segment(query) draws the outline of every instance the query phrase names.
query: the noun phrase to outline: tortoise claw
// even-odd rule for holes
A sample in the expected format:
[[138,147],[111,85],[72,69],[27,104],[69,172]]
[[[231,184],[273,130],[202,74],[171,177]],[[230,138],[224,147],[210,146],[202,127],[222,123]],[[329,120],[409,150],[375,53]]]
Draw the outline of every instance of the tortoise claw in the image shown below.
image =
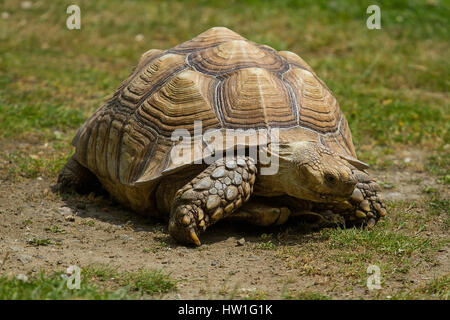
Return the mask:
[[197,246],[201,246],[201,243],[197,235],[197,234],[193,228],[190,231],[190,236],[193,243]]

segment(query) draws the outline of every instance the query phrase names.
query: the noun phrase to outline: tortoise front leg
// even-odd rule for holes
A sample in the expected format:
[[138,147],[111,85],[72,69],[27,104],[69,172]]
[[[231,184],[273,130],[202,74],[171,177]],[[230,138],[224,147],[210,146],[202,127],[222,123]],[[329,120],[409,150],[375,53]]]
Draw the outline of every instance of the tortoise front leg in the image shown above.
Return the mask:
[[229,216],[245,202],[249,199],[252,193],[256,177],[256,167],[252,158],[246,157],[237,157],[217,160],[195,178],[176,193],[170,213],[169,228],[169,232],[173,238],[182,243],[192,243],[198,246],[201,245],[198,235],[208,227],[222,218]]
[[381,190],[378,184],[365,173],[357,170],[353,171],[356,176],[358,182],[351,197],[350,201],[353,206],[353,208],[344,215],[350,224],[367,226],[370,227],[374,226],[381,216],[385,216],[387,212],[384,204],[378,196],[378,192]]

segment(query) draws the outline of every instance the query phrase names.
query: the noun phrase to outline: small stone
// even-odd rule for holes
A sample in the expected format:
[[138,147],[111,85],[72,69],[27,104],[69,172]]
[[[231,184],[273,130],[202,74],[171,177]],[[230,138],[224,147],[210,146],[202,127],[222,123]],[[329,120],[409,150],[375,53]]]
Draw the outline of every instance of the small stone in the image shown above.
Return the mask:
[[144,35],[142,34],[137,34],[135,37],[135,41],[140,42],[144,40]]
[[216,179],[224,176],[226,173],[225,169],[223,167],[219,167],[215,169],[211,175],[212,177]]
[[226,189],[225,193],[227,200],[231,201],[235,199],[237,197],[238,193],[238,189],[234,186],[230,186]]
[[65,220],[69,222],[74,222],[75,221],[75,217],[73,215],[69,215],[65,217]]
[[236,168],[236,162],[234,160],[230,160],[228,161],[227,161],[225,165],[226,167],[227,168],[231,170]]
[[242,239],[237,240],[237,245],[239,246],[243,246],[245,243],[245,238],[240,238]]
[[2,12],[1,14],[1,18],[6,20],[7,19],[9,18],[9,13],[7,12]]
[[17,280],[21,281],[26,282],[28,281],[28,277],[24,274],[18,274],[16,277]]
[[195,184],[194,189],[197,190],[203,190],[211,188],[212,182],[209,177],[205,177],[207,178],[204,178],[197,183]]
[[59,209],[58,207],[58,212],[62,215],[64,216],[73,214],[73,210],[71,208],[67,207],[60,207]]
[[19,254],[17,259],[24,265],[29,264],[27,263],[31,262],[32,258],[31,256],[23,254],[20,255]]
[[33,5],[34,4],[30,1],[22,1],[21,4],[21,8],[25,10],[30,9]]
[[248,258],[249,261],[254,261],[258,260],[258,257],[257,256],[252,254],[252,256],[251,254]]
[[134,238],[128,235],[123,235],[122,238],[124,241],[133,241],[134,239]]
[[247,181],[249,176],[247,171],[244,170],[242,174],[242,177],[244,181]]
[[382,208],[378,211],[381,217],[382,215],[383,217],[386,216],[387,212],[388,211],[384,208]]
[[231,184],[231,179],[228,177],[227,176],[224,180],[224,182],[227,186]]
[[216,261],[212,261],[211,264],[211,266],[216,266],[217,264],[217,262]]

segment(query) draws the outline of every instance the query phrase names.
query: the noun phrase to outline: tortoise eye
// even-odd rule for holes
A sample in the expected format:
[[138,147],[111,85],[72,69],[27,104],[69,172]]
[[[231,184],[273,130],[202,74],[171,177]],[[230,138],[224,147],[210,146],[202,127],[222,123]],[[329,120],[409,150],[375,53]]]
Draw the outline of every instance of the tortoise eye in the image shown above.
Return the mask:
[[329,184],[334,184],[336,182],[336,178],[331,174],[326,174],[325,177],[326,182],[331,183]]

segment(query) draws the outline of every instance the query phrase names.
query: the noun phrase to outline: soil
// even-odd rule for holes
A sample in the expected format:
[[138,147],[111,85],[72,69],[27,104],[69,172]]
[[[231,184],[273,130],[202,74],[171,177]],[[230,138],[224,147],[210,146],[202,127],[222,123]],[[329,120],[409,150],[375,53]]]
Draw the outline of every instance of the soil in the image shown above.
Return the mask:
[[[0,179],[0,260],[8,253],[8,258],[0,270],[2,274],[37,274],[41,271],[62,271],[71,265],[109,264],[121,270],[136,270],[140,268],[161,269],[179,281],[176,290],[163,296],[168,299],[201,299],[230,297],[241,298],[249,297],[256,292],[266,292],[265,298],[280,299],[283,293],[290,290],[322,292],[334,298],[368,298],[372,296],[363,285],[355,287],[353,291],[333,290],[333,284],[327,276],[311,274],[299,276],[296,270],[282,260],[278,250],[261,250],[254,247],[261,242],[261,234],[286,235],[282,243],[285,247],[294,249],[316,239],[317,232],[304,230],[294,223],[277,229],[264,229],[247,225],[224,222],[211,227],[201,238],[203,245],[199,248],[185,247],[174,242],[168,234],[167,227],[164,222],[142,217],[115,203],[106,196],[89,196],[71,195],[64,199],[51,191],[54,179],[38,178],[14,182]],[[417,168],[423,166],[425,156],[423,152],[409,150],[394,156],[396,161],[409,163],[403,170],[391,170],[370,172],[380,180],[396,186],[391,190],[387,184],[382,196],[392,200],[416,200],[422,198],[424,185],[443,189],[430,174]],[[414,282],[418,285],[424,284],[436,275],[448,274],[450,267],[449,250],[448,246],[437,253],[429,267],[410,272],[401,280]],[[52,242],[48,245],[35,246],[31,244],[32,239],[48,239]],[[49,233],[46,229],[57,225],[64,233]],[[332,265],[323,265],[317,267],[334,270]],[[394,287],[399,285],[386,283],[385,285]],[[447,237],[441,233],[438,237]]]

